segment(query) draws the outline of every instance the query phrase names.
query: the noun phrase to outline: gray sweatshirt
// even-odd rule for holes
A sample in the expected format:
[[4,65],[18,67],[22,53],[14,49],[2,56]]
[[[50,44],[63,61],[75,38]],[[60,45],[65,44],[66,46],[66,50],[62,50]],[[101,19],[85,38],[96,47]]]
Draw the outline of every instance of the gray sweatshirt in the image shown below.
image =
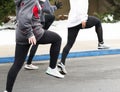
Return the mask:
[[41,24],[40,23],[40,17],[41,7],[38,0],[22,0],[20,3],[20,0],[15,0],[16,8],[17,9],[19,10],[16,10],[17,19],[18,25],[17,23],[16,34],[16,43],[19,44],[29,44],[28,42],[28,38],[29,38],[34,35],[35,36],[37,41],[41,38],[44,33],[44,31]]

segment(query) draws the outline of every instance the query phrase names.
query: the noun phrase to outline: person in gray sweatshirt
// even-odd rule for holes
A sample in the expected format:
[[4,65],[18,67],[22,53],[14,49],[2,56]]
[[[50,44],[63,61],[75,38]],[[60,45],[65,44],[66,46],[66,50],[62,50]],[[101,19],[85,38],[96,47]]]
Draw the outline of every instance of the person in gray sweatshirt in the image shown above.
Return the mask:
[[[40,22],[40,13],[42,8],[41,7],[38,0],[23,0],[20,2],[19,2],[20,0],[17,3],[17,0],[15,0],[16,6],[16,7],[20,7],[15,9],[19,9],[17,13],[17,19],[16,36],[16,42],[15,53],[14,62],[9,71],[7,77],[6,88],[4,92],[12,92],[15,81],[19,72],[23,65],[25,60],[28,53],[28,51],[31,45],[42,44],[51,44],[50,51],[50,61],[49,66],[46,72],[46,74],[59,78],[64,78],[64,75],[60,74],[56,66],[61,46],[61,40],[62,40],[60,36],[56,33],[49,31],[45,31],[42,27],[41,23]],[[40,0],[42,1],[44,0]]]
[[[55,4],[53,5],[50,4],[49,0],[47,0],[43,3],[44,2],[40,1],[39,2],[42,7],[42,11],[41,14],[40,21],[43,26],[43,29],[48,30],[52,23],[54,22],[55,18],[54,13],[56,10],[61,8],[62,6],[62,2],[58,1],[55,1]],[[30,54],[29,55],[26,63],[24,67],[25,69],[30,70],[35,70],[39,68],[39,67],[33,64],[32,65],[32,60],[37,50],[38,46],[38,44],[34,45],[33,45],[30,50]]]

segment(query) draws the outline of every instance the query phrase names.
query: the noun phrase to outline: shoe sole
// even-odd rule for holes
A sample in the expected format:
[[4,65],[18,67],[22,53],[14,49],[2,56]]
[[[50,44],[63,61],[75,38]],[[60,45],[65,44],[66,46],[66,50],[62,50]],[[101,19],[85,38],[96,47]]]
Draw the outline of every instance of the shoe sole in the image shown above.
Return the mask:
[[60,79],[63,79],[65,77],[60,77],[50,74],[46,72],[47,75]]
[[35,69],[25,68],[23,69],[30,70],[37,70],[39,69]]
[[97,48],[100,49],[110,49],[108,48]]

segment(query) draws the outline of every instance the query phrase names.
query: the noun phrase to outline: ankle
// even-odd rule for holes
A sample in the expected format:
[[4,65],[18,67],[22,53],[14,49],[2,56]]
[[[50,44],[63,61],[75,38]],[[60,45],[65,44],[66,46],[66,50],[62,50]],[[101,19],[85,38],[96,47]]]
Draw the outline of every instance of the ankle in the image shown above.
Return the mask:
[[99,42],[99,44],[104,44],[104,42]]

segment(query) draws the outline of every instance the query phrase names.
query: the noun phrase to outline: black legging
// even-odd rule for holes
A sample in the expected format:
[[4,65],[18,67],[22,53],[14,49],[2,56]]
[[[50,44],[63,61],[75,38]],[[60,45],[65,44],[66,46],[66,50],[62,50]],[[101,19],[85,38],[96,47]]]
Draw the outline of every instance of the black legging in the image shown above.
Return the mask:
[[[43,28],[43,29],[48,30],[48,29],[55,19],[55,16],[54,15],[46,14],[45,17],[45,22],[42,22]],[[38,43],[37,45],[33,45],[30,50],[30,53],[28,57],[27,64],[31,64],[32,62],[32,60],[37,50],[38,46]]]
[[[64,48],[62,54],[61,62],[64,64],[65,64],[65,61],[67,56],[75,41],[77,36],[80,29],[82,29],[82,24],[80,24],[76,26],[71,28],[68,28],[68,34],[67,43]],[[86,23],[86,27],[84,28],[90,28],[94,26],[95,26],[95,30],[97,34],[98,40],[99,43],[103,43],[103,32],[100,20],[98,18],[91,16],[89,16],[87,22]]]
[[[18,73],[23,65],[29,49],[30,45],[22,45],[16,44],[15,55],[15,59],[13,64],[8,73],[7,80],[6,89],[8,92],[12,92],[12,89]],[[49,67],[54,68],[56,67],[56,65],[60,49],[61,45],[61,37],[57,34],[53,32],[49,31],[45,31],[44,35],[43,36],[37,43],[38,44],[51,44],[50,51],[50,62]]]
[[43,27],[43,29],[48,30],[48,29],[54,21],[55,20],[55,16],[50,14],[46,14],[45,17],[45,21]]

